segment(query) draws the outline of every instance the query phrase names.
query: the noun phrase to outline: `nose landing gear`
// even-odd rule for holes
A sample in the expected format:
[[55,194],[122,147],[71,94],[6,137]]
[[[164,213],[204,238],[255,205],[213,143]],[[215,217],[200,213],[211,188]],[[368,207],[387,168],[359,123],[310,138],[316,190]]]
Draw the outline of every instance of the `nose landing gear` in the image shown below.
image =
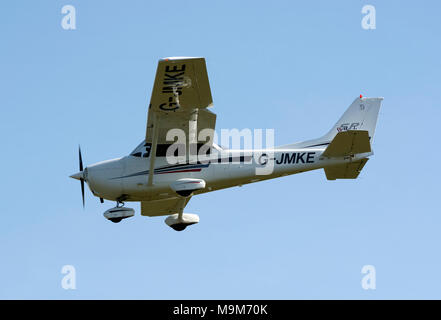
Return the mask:
[[116,207],[109,209],[103,214],[105,218],[113,222],[114,223],[118,223],[123,219],[125,219],[134,216],[135,211],[131,208],[125,208],[123,202],[117,201],[117,203]]

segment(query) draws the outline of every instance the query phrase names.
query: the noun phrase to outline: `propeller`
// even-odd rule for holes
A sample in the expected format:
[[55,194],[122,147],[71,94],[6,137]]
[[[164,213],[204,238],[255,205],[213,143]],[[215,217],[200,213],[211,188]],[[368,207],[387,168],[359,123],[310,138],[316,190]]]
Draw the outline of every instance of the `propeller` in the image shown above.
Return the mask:
[[[83,173],[83,178],[80,179],[81,185],[81,189],[82,197],[83,209],[85,206],[84,187],[84,175]],[[83,172],[83,166],[81,150],[80,145],[79,148],[79,166],[80,172]]]
[[84,177],[83,164],[81,150],[81,149],[79,145],[79,167],[80,171],[79,172],[75,174],[70,176],[70,177],[75,179],[80,180],[81,184],[81,189],[82,197],[83,209],[85,206],[84,185],[85,178]]

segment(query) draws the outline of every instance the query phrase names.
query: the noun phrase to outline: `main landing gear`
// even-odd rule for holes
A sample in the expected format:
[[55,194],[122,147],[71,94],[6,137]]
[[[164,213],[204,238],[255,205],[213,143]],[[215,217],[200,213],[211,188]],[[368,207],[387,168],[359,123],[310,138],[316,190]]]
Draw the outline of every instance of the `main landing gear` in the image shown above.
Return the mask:
[[170,227],[176,231],[181,231],[185,230],[189,226],[195,224],[199,222],[199,216],[195,214],[183,213],[184,208],[188,200],[193,194],[193,192],[199,190],[204,189],[206,184],[204,180],[200,179],[184,178],[185,179],[180,179],[171,184],[171,188],[180,196],[178,207],[178,213],[170,215],[165,219],[165,223]]

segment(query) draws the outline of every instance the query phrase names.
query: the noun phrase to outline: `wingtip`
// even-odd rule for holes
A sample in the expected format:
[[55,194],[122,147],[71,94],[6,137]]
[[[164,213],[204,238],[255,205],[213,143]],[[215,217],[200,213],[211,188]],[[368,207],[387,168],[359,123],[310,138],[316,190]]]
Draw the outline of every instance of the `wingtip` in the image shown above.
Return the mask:
[[160,61],[169,61],[180,60],[184,60],[201,59],[205,59],[202,57],[194,57],[180,56],[177,56],[173,57],[165,57],[160,59]]

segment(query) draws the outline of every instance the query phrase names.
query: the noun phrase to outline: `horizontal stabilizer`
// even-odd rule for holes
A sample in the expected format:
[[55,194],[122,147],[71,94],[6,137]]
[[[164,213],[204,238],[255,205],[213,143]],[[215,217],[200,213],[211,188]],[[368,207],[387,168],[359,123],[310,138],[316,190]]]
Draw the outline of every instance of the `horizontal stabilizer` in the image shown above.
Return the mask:
[[368,131],[356,130],[351,130],[340,132],[336,135],[322,155],[328,157],[343,157],[356,154],[363,153],[371,152],[370,140]]
[[358,161],[346,163],[344,164],[332,166],[324,168],[326,176],[328,180],[345,179],[356,179],[361,171],[368,160],[368,158],[365,158]]

